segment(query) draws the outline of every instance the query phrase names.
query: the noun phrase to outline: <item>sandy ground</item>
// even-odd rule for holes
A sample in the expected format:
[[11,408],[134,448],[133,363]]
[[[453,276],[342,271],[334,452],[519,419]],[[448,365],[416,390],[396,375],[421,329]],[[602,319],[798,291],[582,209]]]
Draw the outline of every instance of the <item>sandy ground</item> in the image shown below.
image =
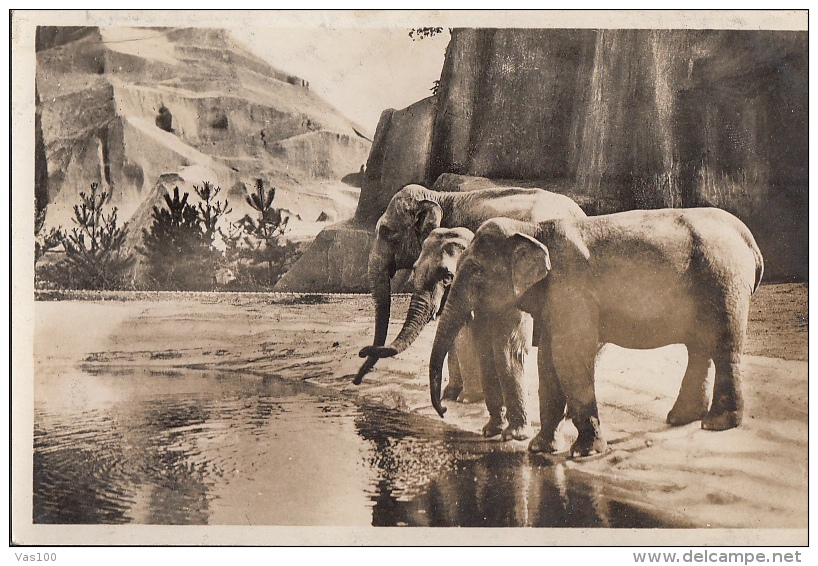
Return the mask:
[[[808,516],[808,442],[807,285],[800,284],[763,285],[755,297],[744,363],[745,423],[738,429],[722,432],[703,432],[697,423],[675,429],[663,422],[676,396],[687,361],[683,345],[641,352],[606,345],[597,361],[597,391],[603,428],[613,452],[593,462],[552,462],[541,457],[544,465],[564,465],[566,473],[587,475],[612,492],[650,505],[703,528],[781,529],[781,544],[806,544]],[[356,352],[371,340],[373,308],[367,296],[300,296],[249,294],[166,294],[107,295],[105,300],[38,301],[35,306],[35,368],[68,361],[114,372],[118,366],[202,367],[307,380],[399,410],[439,419],[429,404],[427,367],[435,327],[432,322],[413,346],[396,358],[381,361],[360,386],[351,385],[351,376],[361,364]],[[468,431],[478,432],[486,417],[484,405],[449,402],[445,422]],[[397,333],[409,299],[403,295],[395,300],[390,336]],[[531,415],[537,415],[535,354],[528,364]],[[498,443],[497,450],[525,450],[525,443]]]

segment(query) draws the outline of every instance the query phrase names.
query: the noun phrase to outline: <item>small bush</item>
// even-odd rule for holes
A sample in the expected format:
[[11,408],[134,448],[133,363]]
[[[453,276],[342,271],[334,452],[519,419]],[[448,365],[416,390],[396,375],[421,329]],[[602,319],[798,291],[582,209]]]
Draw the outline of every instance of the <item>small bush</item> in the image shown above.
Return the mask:
[[283,239],[289,219],[282,209],[273,208],[272,204],[275,196],[275,187],[267,190],[260,178],[256,183],[255,192],[246,196],[246,202],[259,213],[256,218],[246,215],[236,224],[231,224],[226,232],[220,232],[227,249],[228,264],[235,278],[230,288],[250,290],[272,288],[281,277],[300,257],[301,251],[298,245]]
[[189,193],[180,194],[178,187],[174,188],[173,195],[164,195],[166,207],[153,206],[151,230],[143,229],[144,245],[140,250],[148,260],[148,275],[152,288],[160,290],[175,290],[198,291],[212,290],[215,286],[215,275],[222,261],[222,255],[214,246],[217,222],[221,216],[228,212],[228,202],[222,203],[214,199],[220,190],[205,182],[202,187],[193,186],[202,201],[197,207],[188,203]]
[[74,226],[70,232],[57,228],[35,238],[35,264],[51,249],[60,244],[64,247],[64,257],[35,271],[35,284],[48,288],[86,289],[95,290],[112,290],[132,287],[130,280],[130,269],[134,259],[121,251],[128,229],[118,226],[117,208],[113,207],[107,215],[104,209],[110,198],[109,192],[100,191],[97,183],[91,183],[91,194],[80,192],[81,202],[74,206]]
[[[242,290],[255,291],[271,289],[303,252],[301,245],[285,240],[289,216],[281,209],[272,208],[275,189],[266,190],[262,181],[258,179],[255,192],[246,197],[248,204],[259,213],[255,217],[246,215],[236,223],[219,223],[230,211],[228,202],[216,199],[221,189],[208,182],[193,187],[201,201],[195,205],[189,203],[189,193],[180,194],[178,187],[164,197],[164,206],[153,206],[151,228],[142,230],[144,244],[136,249],[146,258],[148,290],[187,291]],[[135,260],[121,251],[127,232],[126,228],[118,226],[116,206],[108,213],[104,208],[111,197],[94,182],[90,194],[80,193],[81,202],[74,207],[74,227],[69,233],[57,227],[42,233],[42,217],[35,224],[35,286],[41,290],[110,290],[133,289],[131,266]],[[226,248],[224,254],[214,245],[220,237]],[[49,252],[61,245],[65,251]]]
[[52,227],[47,233],[35,233],[35,266],[44,255],[61,244],[64,237],[61,229]]

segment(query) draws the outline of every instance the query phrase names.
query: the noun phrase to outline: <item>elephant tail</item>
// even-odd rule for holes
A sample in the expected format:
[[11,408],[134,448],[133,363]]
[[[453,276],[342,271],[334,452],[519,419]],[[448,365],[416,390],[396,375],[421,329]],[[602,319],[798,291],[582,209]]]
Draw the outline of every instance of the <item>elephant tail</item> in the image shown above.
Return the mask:
[[756,263],[754,285],[753,283],[752,293],[755,293],[758,289],[762,279],[764,271],[764,259],[752,235],[748,230],[744,235],[745,242],[754,254]]
[[753,250],[756,257],[756,263],[755,280],[753,290],[754,294],[758,289],[763,276],[764,268],[764,261],[759,249],[757,247]]

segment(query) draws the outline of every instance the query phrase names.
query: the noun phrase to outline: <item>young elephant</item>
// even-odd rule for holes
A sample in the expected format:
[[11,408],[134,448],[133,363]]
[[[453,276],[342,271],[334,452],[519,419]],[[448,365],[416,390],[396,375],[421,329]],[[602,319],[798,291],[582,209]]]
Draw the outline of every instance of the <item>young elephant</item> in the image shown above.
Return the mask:
[[[490,421],[483,427],[483,436],[490,437],[502,433],[503,439],[513,438],[521,441],[531,435],[521,382],[524,359],[530,338],[530,318],[517,309],[502,317],[482,317],[479,305],[475,310],[475,318],[467,321],[456,336],[448,357],[449,381],[442,398],[470,402],[485,399]],[[391,357],[405,350],[417,337],[425,325],[439,314],[453,280],[458,260],[475,235],[466,228],[437,228],[423,242],[420,256],[413,266],[414,291],[404,325],[396,339],[389,346],[365,348],[363,354],[379,357]]]
[[[398,335],[389,346],[368,346],[361,351],[362,355],[380,358],[391,357],[402,352],[413,343],[427,323],[437,317],[442,309],[445,297],[454,278],[457,262],[463,251],[473,239],[474,233],[466,228],[435,228],[423,242],[419,259],[413,264],[413,283],[414,291],[403,327]],[[479,351],[474,342],[474,334],[471,323],[467,323],[458,335],[449,354],[449,383],[443,393],[443,398],[468,402],[478,401],[484,398],[480,376]]]
[[[741,424],[743,408],[740,380],[740,365],[751,296],[760,284],[764,262],[751,233],[741,221],[721,209],[698,209],[633,211],[581,219],[532,224],[501,218],[485,222],[459,260],[458,270],[437,328],[429,369],[432,402],[441,417],[445,410],[440,404],[441,366],[447,349],[477,303],[487,312],[502,314],[522,307],[541,325],[538,356],[541,430],[528,447],[533,452],[555,452],[555,429],[567,413],[580,433],[569,451],[570,457],[587,456],[607,450],[600,432],[594,384],[594,362],[601,343],[612,343],[628,348],[648,349],[679,343],[687,345],[689,361],[676,402],[666,418],[672,426],[702,420],[703,429],[726,430]],[[710,360],[715,363],[716,375],[710,408],[705,383]]]

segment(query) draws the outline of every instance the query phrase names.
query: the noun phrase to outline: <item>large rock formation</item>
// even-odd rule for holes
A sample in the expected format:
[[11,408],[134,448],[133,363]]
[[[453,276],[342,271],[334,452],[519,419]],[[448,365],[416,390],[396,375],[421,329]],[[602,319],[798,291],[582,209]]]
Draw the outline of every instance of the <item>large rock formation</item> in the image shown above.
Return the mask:
[[355,221],[372,227],[386,208],[392,196],[405,185],[412,183],[426,183],[429,176],[429,166],[432,155],[432,134],[437,113],[434,96],[422,100],[402,110],[387,109],[382,113],[377,127],[372,150],[369,156],[362,184],[362,193],[356,210]]
[[[112,204],[119,207],[121,220],[129,220],[151,195],[160,180],[178,177],[188,183],[212,182],[224,188],[221,197],[229,197],[235,218],[251,211],[244,201],[247,187],[252,189],[258,177],[277,189],[275,206],[287,209],[295,216],[314,222],[321,215],[344,221],[353,215],[360,189],[341,182],[342,178],[358,172],[366,160],[371,144],[358,127],[310,90],[307,81],[275,69],[233,41],[227,31],[210,29],[39,27],[36,40],[38,104],[37,173],[47,170],[47,181],[38,176],[38,207],[47,206],[46,225],[71,226],[71,208],[78,200],[78,191],[87,190],[91,182],[101,183],[112,195]],[[192,178],[204,170],[210,178]],[[143,226],[131,226],[131,232],[138,234]]]
[[[435,184],[442,174],[457,174],[545,188],[573,196],[590,215],[639,208],[719,205],[742,218],[754,233],[767,261],[767,278],[806,278],[808,262],[808,119],[808,59],[807,32],[691,30],[454,29],[436,96],[401,111],[385,111],[375,136],[354,224],[371,230],[394,192],[409,183]],[[367,252],[364,239],[342,252],[350,263]],[[299,291],[298,265],[291,270],[288,287]],[[461,178],[454,189],[468,188]],[[300,262],[314,261],[308,253]]]

